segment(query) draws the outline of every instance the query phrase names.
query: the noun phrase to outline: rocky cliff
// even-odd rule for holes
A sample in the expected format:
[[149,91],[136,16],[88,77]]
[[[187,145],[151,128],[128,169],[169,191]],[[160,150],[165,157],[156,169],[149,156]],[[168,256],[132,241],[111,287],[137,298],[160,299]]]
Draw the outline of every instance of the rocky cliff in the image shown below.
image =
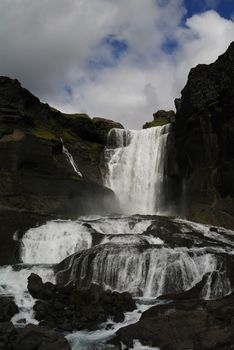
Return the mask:
[[175,135],[177,155],[177,159],[180,171],[180,177],[186,179],[187,205],[188,210],[187,215],[191,219],[206,223],[227,227],[234,228],[234,41],[225,53],[217,59],[217,61],[209,65],[199,65],[190,71],[187,83],[183,90],[181,99],[176,99]]
[[[99,118],[90,119],[86,114],[64,114],[41,102],[27,90],[21,87],[19,82],[6,77],[0,77],[0,224],[1,228],[0,241],[0,256],[4,259],[5,254],[14,257],[12,235],[16,230],[20,234],[24,230],[49,218],[74,218],[81,214],[94,213],[103,213],[108,207],[108,211],[115,208],[115,198],[113,192],[102,185],[102,161],[101,157],[107,133],[113,127],[122,127],[119,123]],[[79,176],[75,171],[64,153],[63,146],[67,148],[74,158],[83,176]]]

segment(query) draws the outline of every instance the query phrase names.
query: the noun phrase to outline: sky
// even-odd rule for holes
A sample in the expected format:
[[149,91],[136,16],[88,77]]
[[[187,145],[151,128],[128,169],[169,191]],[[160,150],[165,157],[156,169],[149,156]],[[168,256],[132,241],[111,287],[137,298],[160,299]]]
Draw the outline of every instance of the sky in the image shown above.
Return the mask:
[[0,74],[19,79],[22,85],[45,102],[66,113],[83,112],[92,117],[103,117],[121,122],[125,127],[139,129],[147,121],[152,120],[152,114],[159,109],[174,109],[174,99],[180,97],[180,93],[185,84],[190,69],[200,63],[208,64],[216,60],[219,55],[225,52],[230,42],[234,40],[234,0],[39,0],[0,0]]

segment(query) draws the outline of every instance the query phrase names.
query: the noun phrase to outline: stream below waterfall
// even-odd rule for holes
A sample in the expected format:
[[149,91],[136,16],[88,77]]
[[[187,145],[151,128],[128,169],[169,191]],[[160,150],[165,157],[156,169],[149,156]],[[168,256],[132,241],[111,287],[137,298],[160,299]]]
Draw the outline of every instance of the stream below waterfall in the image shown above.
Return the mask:
[[[130,291],[137,301],[138,309],[125,315],[124,323],[115,323],[109,319],[108,325],[113,324],[107,331],[104,325],[95,332],[81,331],[67,335],[73,350],[91,349],[94,344],[101,344],[111,338],[119,328],[138,321],[142,312],[158,302],[157,297],[164,294],[188,290],[201,280],[205,274],[217,274],[215,281],[209,278],[203,289],[203,299],[210,299],[220,297],[230,293],[233,289],[229,278],[228,271],[222,268],[224,254],[230,256],[234,254],[234,232],[222,229],[213,230],[208,226],[178,219],[173,219],[157,216],[137,216],[93,217],[83,217],[76,221],[52,221],[38,227],[28,230],[20,241],[21,247],[21,263],[13,266],[6,266],[0,267],[0,291],[1,295],[13,296],[21,311],[13,317],[13,322],[20,327],[27,323],[37,323],[33,316],[33,305],[35,301],[27,290],[27,277],[33,272],[39,274],[44,281],[54,282],[65,272],[61,270],[55,274],[54,266],[69,256],[74,257],[64,269],[68,280],[74,279],[79,287],[87,287],[92,282],[101,284],[106,288],[119,291]],[[168,238],[167,230],[172,230]],[[140,347],[136,341],[136,349]],[[76,276],[74,271],[80,271]],[[179,243],[182,238],[183,244]]]
[[[107,164],[107,171],[104,183],[116,193],[123,214],[114,216],[85,216],[73,221],[69,220],[61,220],[49,221],[43,225],[29,229],[22,237],[18,237],[16,232],[14,239],[20,244],[20,263],[12,266],[0,266],[0,295],[13,296],[20,312],[11,319],[16,326],[21,327],[28,323],[38,323],[34,318],[33,306],[36,300],[27,292],[27,279],[32,272],[41,276],[44,282],[48,281],[67,284],[72,282],[77,288],[89,288],[91,284],[99,284],[104,288],[120,292],[129,291],[137,302],[137,309],[125,314],[124,322],[118,323],[108,320],[108,330],[104,323],[95,331],[80,331],[68,334],[66,336],[73,350],[90,349],[101,349],[103,344],[112,338],[118,329],[139,320],[142,312],[154,305],[171,301],[158,301],[159,296],[186,291],[195,286],[206,276],[207,280],[201,291],[201,299],[216,299],[231,293],[234,289],[233,280],[229,273],[233,270],[234,242],[234,232],[229,230],[196,223],[173,217],[161,216],[170,214],[170,202],[165,207],[165,195],[167,183],[164,156],[166,149],[169,125],[140,131],[130,131],[115,129],[110,132],[108,138],[108,146],[105,151],[105,157]],[[65,152],[75,171],[81,175],[72,157],[65,148]],[[134,339],[134,349],[151,349]]]

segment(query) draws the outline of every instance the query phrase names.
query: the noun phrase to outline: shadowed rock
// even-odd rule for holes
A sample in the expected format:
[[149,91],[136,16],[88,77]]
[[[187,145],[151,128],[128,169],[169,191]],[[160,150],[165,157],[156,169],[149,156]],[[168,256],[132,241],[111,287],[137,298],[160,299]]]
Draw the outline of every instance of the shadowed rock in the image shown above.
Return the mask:
[[112,317],[115,322],[122,322],[124,319],[124,312],[133,311],[136,307],[136,305],[130,294],[126,292],[124,293],[112,292],[109,290],[105,291],[100,286],[93,284],[87,289],[76,290],[78,289],[71,285],[64,287],[55,286],[50,283],[43,283],[39,275],[31,274],[28,279],[28,289],[31,295],[39,300],[34,304],[35,317],[40,323],[41,325],[62,331],[70,331],[84,329],[94,330],[98,328],[101,323],[106,322],[109,317]]
[[216,301],[201,301],[188,298],[184,292],[184,299],[178,299],[168,304],[155,306],[143,313],[141,319],[137,323],[121,329],[117,333],[116,345],[120,341],[129,347],[133,346],[133,339],[139,339],[142,344],[159,347],[162,350],[183,350],[192,349],[196,350],[227,349],[231,349],[234,344],[234,335],[233,331],[234,323],[234,294]]

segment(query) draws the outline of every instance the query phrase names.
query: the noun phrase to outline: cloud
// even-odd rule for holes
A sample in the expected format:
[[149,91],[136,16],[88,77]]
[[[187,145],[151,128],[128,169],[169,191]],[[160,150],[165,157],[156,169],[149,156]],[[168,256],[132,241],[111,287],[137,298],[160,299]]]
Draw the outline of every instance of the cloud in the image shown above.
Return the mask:
[[16,2],[0,0],[0,74],[18,78],[22,84],[43,100],[67,112],[83,111],[93,116],[103,116],[120,121],[127,126],[139,128],[146,120],[150,120],[153,112],[160,108],[173,108],[173,100],[180,95],[180,91],[185,83],[189,69],[199,63],[209,63],[215,60],[219,54],[223,53],[234,36],[234,25],[233,21],[222,18],[214,11],[207,11],[189,18],[184,25],[185,8],[182,0],[92,0],[88,1],[82,0],[20,0]]

